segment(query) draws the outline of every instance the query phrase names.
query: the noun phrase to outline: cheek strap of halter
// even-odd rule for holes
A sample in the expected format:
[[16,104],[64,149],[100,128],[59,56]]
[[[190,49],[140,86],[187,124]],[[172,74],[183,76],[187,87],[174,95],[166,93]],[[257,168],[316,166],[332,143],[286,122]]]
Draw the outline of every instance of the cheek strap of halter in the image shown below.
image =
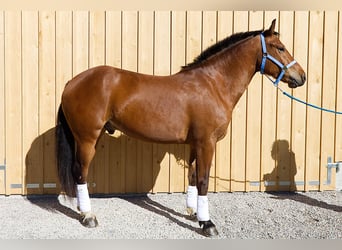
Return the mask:
[[272,56],[267,53],[265,38],[262,32],[260,35],[260,36],[262,48],[262,60],[260,68],[260,73],[263,74],[264,74],[265,67],[267,59],[268,59],[275,64],[281,69],[281,71],[275,81],[273,81],[270,77],[266,75],[269,80],[275,85],[276,85],[276,87],[283,77],[286,71],[295,64],[296,64],[296,61],[294,60],[288,64],[286,65],[284,65]]

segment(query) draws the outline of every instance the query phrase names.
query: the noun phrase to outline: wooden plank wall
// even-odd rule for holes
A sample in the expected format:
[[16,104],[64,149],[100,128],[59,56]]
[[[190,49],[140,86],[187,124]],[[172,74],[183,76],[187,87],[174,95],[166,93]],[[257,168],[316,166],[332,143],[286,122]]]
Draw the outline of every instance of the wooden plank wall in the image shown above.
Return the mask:
[[[219,40],[235,32],[267,28],[273,19],[277,18],[277,29],[284,44],[306,71],[308,80],[306,86],[293,90],[285,89],[299,98],[330,109],[342,110],[342,79],[341,14],[337,11],[255,11],[155,11],[0,11],[0,194],[38,194],[55,193],[59,191],[59,185],[56,177],[54,135],[55,119],[64,85],[72,77],[90,67],[105,64],[148,74],[167,75],[178,72],[181,66],[191,61],[204,49]],[[237,191],[302,190],[334,190],[334,173],[331,182],[327,183],[327,159],[330,155],[334,161],[342,161],[342,116],[322,112],[292,101],[278,92],[267,79],[256,73],[247,91],[237,105],[226,137],[218,143],[211,170],[209,190],[213,192]],[[89,185],[91,193],[182,192],[187,188],[187,160],[190,148],[184,145],[162,145],[139,141],[116,131],[114,136],[104,135],[99,142],[96,155],[90,171]]]

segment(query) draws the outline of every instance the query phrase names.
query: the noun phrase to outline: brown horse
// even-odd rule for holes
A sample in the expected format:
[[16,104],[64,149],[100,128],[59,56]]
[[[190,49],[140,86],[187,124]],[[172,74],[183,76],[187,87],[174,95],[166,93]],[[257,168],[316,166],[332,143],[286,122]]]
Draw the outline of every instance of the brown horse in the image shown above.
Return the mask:
[[217,43],[200,54],[194,62],[182,68],[181,72],[168,76],[154,76],[137,73],[107,66],[101,66],[89,69],[79,74],[66,84],[58,114],[57,131],[57,148],[59,176],[62,188],[68,196],[76,196],[81,214],[81,223],[88,227],[94,227],[98,224],[96,218],[91,212],[90,201],[87,186],[87,178],[89,166],[94,156],[96,145],[101,135],[106,131],[110,133],[119,130],[131,137],[159,143],[185,143],[190,145],[189,185],[187,195],[187,205],[189,214],[197,214],[197,218],[204,234],[209,236],[216,235],[217,231],[209,216],[207,194],[210,168],[216,143],[225,136],[232,114],[233,109],[254,75],[257,71],[287,83],[292,89],[305,83],[305,74],[300,65],[296,63],[280,41],[275,30],[275,19],[269,29],[235,34]]

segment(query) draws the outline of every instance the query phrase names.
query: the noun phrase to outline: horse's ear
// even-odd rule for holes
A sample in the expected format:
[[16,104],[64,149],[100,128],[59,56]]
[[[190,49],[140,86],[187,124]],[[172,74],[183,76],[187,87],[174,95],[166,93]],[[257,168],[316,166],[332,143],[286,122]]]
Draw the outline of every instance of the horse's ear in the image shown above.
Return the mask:
[[273,19],[272,23],[271,24],[271,25],[268,30],[267,29],[264,33],[266,36],[271,35],[273,35],[275,31],[274,31],[275,29],[276,19]]

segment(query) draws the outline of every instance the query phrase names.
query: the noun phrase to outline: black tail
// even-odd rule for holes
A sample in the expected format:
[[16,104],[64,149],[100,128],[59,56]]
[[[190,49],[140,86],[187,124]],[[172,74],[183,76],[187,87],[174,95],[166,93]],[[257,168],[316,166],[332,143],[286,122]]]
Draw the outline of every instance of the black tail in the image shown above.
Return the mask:
[[75,159],[75,143],[74,138],[65,118],[64,113],[61,106],[60,106],[58,111],[56,131],[56,146],[58,175],[62,189],[68,196],[74,197],[76,193],[75,186],[75,182],[72,171]]

